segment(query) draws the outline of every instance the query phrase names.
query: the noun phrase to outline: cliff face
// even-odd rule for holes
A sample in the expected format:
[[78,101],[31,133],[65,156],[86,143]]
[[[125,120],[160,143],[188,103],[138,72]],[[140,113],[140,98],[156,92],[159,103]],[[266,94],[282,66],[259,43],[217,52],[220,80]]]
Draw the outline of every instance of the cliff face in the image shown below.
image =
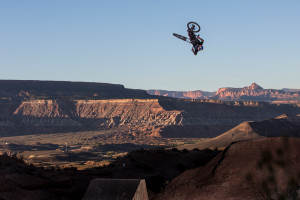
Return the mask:
[[167,111],[161,107],[157,99],[150,100],[132,99],[127,99],[125,100],[90,100],[86,101],[82,100],[74,101],[76,110],[73,116],[80,121],[84,121],[86,119],[93,119],[94,122],[90,125],[100,127],[109,127],[130,125],[131,126],[162,126],[179,125],[181,122],[180,115],[181,111],[173,110],[175,111]]
[[93,130],[106,128],[121,127],[125,126],[137,128],[140,127],[147,127],[152,128],[165,126],[180,125],[182,120],[181,115],[182,111],[168,111],[161,107],[157,99],[120,99],[116,100],[28,100],[20,102],[16,107],[17,103],[12,101],[5,101],[0,102],[0,114],[1,112],[0,130],[4,133],[10,132],[10,131],[19,133],[40,131],[45,132],[69,131],[80,130]]
[[222,102],[210,100],[211,101],[176,100],[140,99],[117,99],[113,100],[24,100],[20,102],[5,100],[0,101],[0,132],[2,135],[19,134],[27,134],[35,132],[59,132],[72,131],[93,130],[122,127],[139,130],[148,130],[150,135],[152,130],[156,130],[156,136],[171,137],[213,137],[226,131],[236,125],[244,121],[259,120],[277,116],[284,113],[295,114],[300,113],[300,107],[292,105],[273,105],[268,103],[256,102]]

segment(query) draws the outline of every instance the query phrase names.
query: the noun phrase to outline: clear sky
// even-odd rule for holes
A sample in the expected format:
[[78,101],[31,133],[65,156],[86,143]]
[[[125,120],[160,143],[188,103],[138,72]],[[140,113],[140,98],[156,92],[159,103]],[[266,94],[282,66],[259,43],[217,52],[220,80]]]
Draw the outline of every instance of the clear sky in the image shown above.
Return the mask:
[[[45,80],[56,80],[98,82],[122,84],[127,88],[150,89],[183,90],[200,90],[214,91],[221,87],[243,87],[255,82],[265,88],[300,88],[300,0],[213,0],[181,1],[175,0],[45,0],[0,0],[0,79]],[[200,36],[205,40],[204,50],[195,57],[191,50],[191,45],[174,37],[172,33],[187,35],[186,24],[190,21],[197,21],[201,27]]]

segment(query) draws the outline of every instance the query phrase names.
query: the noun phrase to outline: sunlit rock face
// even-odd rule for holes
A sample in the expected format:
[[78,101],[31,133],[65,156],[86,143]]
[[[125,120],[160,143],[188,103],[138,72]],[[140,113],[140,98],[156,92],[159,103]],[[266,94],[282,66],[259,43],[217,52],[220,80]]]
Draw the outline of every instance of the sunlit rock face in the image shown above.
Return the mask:
[[279,105],[262,102],[247,101],[243,102],[223,102],[216,100],[191,100],[169,99],[121,99],[99,100],[31,100],[15,101],[11,100],[0,101],[0,134],[12,134],[14,133],[27,134],[35,132],[56,132],[79,131],[96,130],[112,128],[127,128],[139,130],[145,134],[151,135],[155,132],[156,137],[191,137],[214,137],[245,121],[260,120],[278,116],[284,113],[292,114],[296,114],[300,113],[300,108],[296,105]]
[[217,92],[215,96],[213,96],[214,99],[225,100],[243,100],[262,101],[266,101],[287,100],[300,100],[300,93],[296,92],[286,92],[282,90],[268,89],[264,89],[260,86],[253,82],[250,86],[242,88],[220,88]]
[[278,103],[292,103],[300,104],[300,89],[288,89],[286,88],[281,90],[271,89],[265,89],[255,83],[250,84],[252,85],[241,88],[235,88],[227,87],[221,88],[216,92],[207,92],[199,90],[195,91],[178,91],[156,90],[147,90],[148,94],[168,97],[190,99],[212,99],[228,101],[264,101]]

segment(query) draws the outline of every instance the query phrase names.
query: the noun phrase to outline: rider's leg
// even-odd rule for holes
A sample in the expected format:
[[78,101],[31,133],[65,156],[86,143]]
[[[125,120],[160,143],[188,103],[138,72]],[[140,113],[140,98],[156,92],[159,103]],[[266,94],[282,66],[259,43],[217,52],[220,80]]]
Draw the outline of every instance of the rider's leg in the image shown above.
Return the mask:
[[198,49],[198,45],[194,45],[193,47],[194,51],[193,51],[195,55],[197,55]]
[[196,54],[197,56],[197,52],[198,52],[194,47],[191,49],[195,56]]

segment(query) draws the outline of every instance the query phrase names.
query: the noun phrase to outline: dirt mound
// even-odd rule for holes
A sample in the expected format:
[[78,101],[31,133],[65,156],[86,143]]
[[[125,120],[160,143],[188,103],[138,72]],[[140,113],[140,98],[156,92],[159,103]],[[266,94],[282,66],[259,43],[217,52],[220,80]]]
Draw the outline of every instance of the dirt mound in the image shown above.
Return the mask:
[[248,122],[244,122],[221,135],[214,138],[205,140],[195,144],[181,146],[179,149],[183,149],[185,148],[190,150],[196,148],[200,149],[211,148],[211,149],[218,148],[222,149],[226,147],[233,142],[255,139],[262,137],[274,137],[287,136],[300,137],[300,115],[290,115],[284,114],[278,117],[260,121],[258,122],[252,121]]
[[277,199],[281,197],[297,199],[297,191],[300,185],[300,139],[296,138],[263,138],[254,140],[238,142],[233,144],[228,147],[220,154],[203,167],[186,171],[171,182],[167,187],[164,192],[159,195],[156,199],[172,200],[187,199],[191,200],[208,199]]

